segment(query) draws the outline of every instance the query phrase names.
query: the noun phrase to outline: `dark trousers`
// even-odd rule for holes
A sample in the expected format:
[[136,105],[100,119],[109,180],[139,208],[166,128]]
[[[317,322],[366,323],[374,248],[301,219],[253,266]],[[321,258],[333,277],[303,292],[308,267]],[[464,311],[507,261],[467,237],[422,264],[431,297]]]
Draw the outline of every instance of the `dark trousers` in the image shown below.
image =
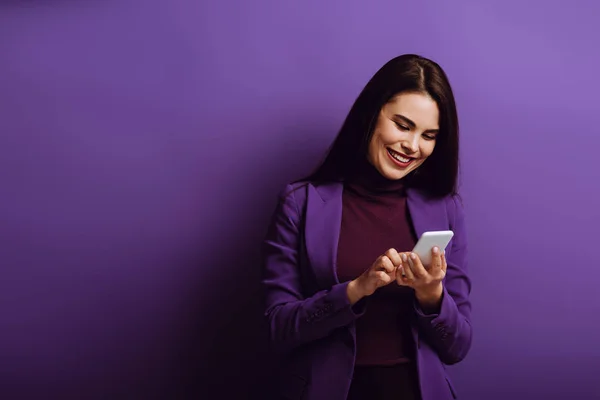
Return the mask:
[[420,400],[421,398],[419,391],[418,378],[414,363],[403,363],[398,365],[388,366],[359,366],[355,367],[353,378],[347,399],[350,400]]

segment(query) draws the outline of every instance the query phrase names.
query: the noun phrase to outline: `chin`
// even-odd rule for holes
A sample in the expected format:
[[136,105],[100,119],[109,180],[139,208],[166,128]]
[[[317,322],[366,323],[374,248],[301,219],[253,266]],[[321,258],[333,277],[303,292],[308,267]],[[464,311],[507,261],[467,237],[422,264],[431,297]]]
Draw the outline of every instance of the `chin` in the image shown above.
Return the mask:
[[383,175],[386,179],[391,180],[399,180],[407,176],[413,170],[401,171],[398,170],[387,168],[384,171]]

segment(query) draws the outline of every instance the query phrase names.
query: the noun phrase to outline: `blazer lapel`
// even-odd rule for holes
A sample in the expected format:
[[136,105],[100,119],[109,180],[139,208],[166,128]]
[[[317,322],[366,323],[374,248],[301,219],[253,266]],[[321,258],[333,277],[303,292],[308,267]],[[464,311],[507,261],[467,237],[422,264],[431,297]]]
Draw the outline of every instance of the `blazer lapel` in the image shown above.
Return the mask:
[[425,231],[447,230],[449,225],[444,200],[429,199],[415,189],[409,189],[407,192],[407,205],[415,232],[418,239]]
[[335,284],[339,283],[336,270],[338,244],[339,240],[342,214],[342,203],[343,183],[331,183],[316,187],[310,184],[308,186],[305,226],[305,239],[307,255],[320,288],[329,288]]

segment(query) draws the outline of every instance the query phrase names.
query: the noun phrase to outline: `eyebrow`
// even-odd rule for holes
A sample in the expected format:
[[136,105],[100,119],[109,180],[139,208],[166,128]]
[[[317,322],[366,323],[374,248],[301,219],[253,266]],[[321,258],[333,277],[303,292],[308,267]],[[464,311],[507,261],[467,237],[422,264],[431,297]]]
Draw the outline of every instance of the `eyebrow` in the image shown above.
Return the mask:
[[[415,122],[414,122],[408,118],[400,114],[395,114],[394,117],[397,118],[401,119],[404,121],[413,128],[416,128],[416,126]],[[439,131],[439,129],[429,129],[424,132],[425,133],[438,133]]]

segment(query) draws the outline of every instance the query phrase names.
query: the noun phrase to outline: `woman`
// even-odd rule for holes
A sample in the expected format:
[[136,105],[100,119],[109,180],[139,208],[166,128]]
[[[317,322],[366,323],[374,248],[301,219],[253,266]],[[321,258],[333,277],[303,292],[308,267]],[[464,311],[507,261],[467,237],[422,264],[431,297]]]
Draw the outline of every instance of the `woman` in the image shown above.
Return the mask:
[[[372,77],[355,102],[323,164],[308,178],[288,185],[282,193],[264,244],[264,283],[266,298],[266,311],[272,344],[281,351],[282,361],[277,398],[296,399],[408,399],[439,400],[456,398],[444,366],[459,362],[466,356],[471,344],[470,303],[469,296],[471,287],[466,264],[467,248],[463,208],[456,192],[458,169],[458,122],[454,97],[446,75],[436,62],[416,55],[403,55],[389,61]],[[455,236],[445,250],[433,249],[431,265],[424,266],[411,250],[422,232],[453,229]]]

